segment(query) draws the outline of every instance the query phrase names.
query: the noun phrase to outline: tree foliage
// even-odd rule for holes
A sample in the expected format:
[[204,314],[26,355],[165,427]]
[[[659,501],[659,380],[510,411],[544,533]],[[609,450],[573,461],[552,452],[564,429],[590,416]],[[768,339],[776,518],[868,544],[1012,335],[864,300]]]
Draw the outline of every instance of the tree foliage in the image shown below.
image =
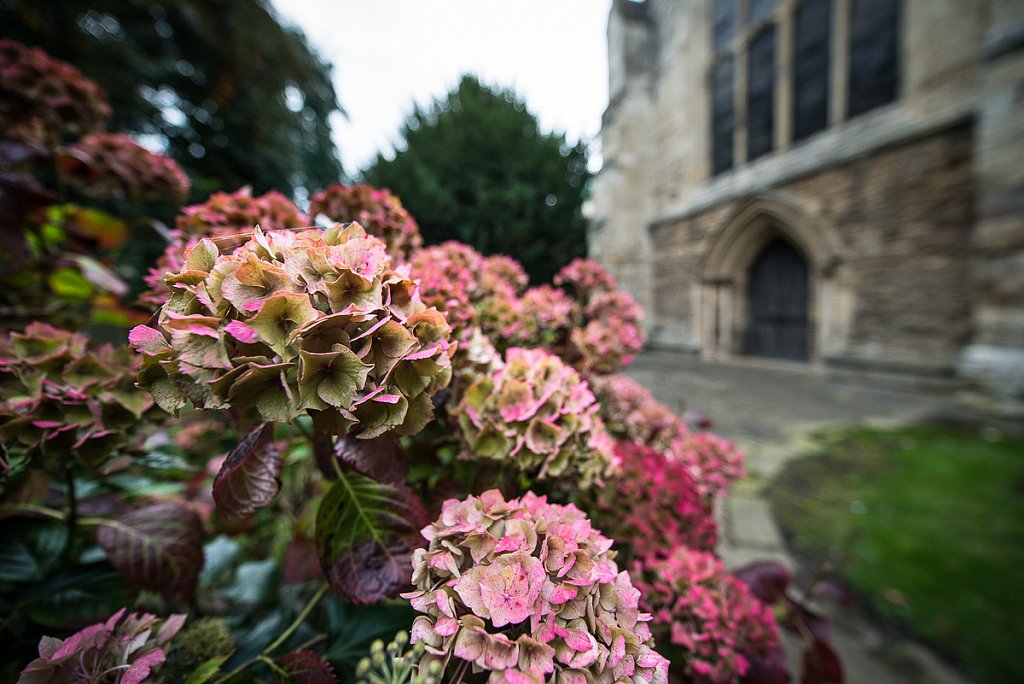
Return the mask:
[[58,3],[10,0],[0,4],[0,35],[39,47],[75,65],[105,88],[114,113],[110,123],[111,129],[156,136],[193,179],[193,199],[203,199],[215,190],[231,190],[249,183],[258,194],[274,188],[290,195],[297,187],[322,187],[338,179],[342,171],[330,137],[329,116],[340,109],[330,78],[330,67],[317,56],[299,30],[283,26],[264,3],[252,0],[64,0]]
[[549,280],[559,268],[584,252],[586,223],[581,211],[589,178],[586,147],[581,143],[570,146],[562,135],[541,132],[537,119],[511,90],[488,86],[471,76],[464,76],[457,87],[426,109],[416,108],[403,124],[400,148],[392,160],[379,155],[362,174],[369,183],[393,190],[418,222],[427,243],[459,239],[486,254],[505,253],[521,261],[535,283]]

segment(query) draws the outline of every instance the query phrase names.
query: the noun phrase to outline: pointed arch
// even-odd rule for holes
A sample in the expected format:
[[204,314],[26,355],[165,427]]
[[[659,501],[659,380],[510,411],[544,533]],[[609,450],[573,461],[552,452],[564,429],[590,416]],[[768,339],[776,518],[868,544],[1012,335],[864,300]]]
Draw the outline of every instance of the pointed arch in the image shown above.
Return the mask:
[[792,246],[806,261],[809,278],[809,292],[807,301],[809,342],[807,356],[813,362],[820,360],[828,351],[837,315],[835,277],[840,265],[839,240],[831,228],[813,221],[782,195],[768,195],[749,200],[732,213],[713,237],[710,248],[700,264],[701,313],[700,318],[702,354],[711,357],[727,357],[748,352],[748,327],[750,323],[750,305],[748,287],[751,266],[768,245],[780,239]]
[[804,254],[815,274],[825,276],[838,265],[838,241],[829,229],[814,223],[797,207],[776,196],[764,196],[750,200],[735,211],[726,221],[714,239],[711,248],[701,263],[700,278],[707,283],[732,281],[741,275],[765,246],[774,239],[780,237],[791,243]]

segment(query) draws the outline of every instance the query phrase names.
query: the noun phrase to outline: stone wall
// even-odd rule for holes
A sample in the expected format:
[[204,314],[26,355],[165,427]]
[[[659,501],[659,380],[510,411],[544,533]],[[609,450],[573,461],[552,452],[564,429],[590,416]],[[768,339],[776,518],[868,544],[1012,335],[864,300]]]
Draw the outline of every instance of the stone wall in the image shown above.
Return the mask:
[[[975,293],[969,273],[974,206],[971,125],[965,124],[794,180],[771,190],[771,197],[795,207],[821,232],[836,236],[838,259],[833,264],[814,264],[814,255],[806,255],[822,283],[841,295],[846,311],[826,310],[815,323],[836,326],[827,348],[816,347],[816,358],[833,364],[885,366],[916,372],[952,374],[962,347],[971,339],[970,312]],[[663,345],[707,352],[708,325],[723,324],[701,313],[701,264],[731,216],[750,198],[737,198],[679,220],[660,223],[653,228],[655,341]],[[742,331],[732,331],[733,348],[718,351],[737,352]]]
[[[847,120],[844,111],[850,0],[834,0],[829,127],[794,144],[788,132],[792,86],[788,64],[793,12],[801,0],[776,0],[774,17],[781,43],[776,98],[776,147],[771,153],[717,175],[711,174],[709,77],[711,66],[711,0],[615,0],[609,20],[610,101],[602,125],[603,167],[594,182],[594,218],[589,241],[590,254],[608,267],[649,311],[648,326],[654,342],[716,356],[736,353],[744,311],[738,282],[707,283],[697,275],[717,232],[754,198],[769,198],[807,219],[806,233],[822,226],[835,250],[816,269],[812,287],[815,360],[945,374],[954,370],[1000,398],[1024,407],[1024,132],[1024,0],[901,0],[899,90],[896,101]],[[746,137],[741,116],[734,138],[738,151]],[[737,67],[737,98],[742,98],[743,68]]]

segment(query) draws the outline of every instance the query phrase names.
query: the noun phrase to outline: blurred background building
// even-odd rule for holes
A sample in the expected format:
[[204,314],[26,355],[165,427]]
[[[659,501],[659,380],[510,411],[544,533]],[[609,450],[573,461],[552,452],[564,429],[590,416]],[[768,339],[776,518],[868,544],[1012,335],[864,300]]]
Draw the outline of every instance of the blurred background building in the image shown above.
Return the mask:
[[715,358],[745,355],[799,360],[819,365],[962,378],[1012,403],[1024,395],[1024,0],[615,0],[609,19],[610,100],[602,126],[603,167],[595,182],[590,249],[646,307],[654,343]]

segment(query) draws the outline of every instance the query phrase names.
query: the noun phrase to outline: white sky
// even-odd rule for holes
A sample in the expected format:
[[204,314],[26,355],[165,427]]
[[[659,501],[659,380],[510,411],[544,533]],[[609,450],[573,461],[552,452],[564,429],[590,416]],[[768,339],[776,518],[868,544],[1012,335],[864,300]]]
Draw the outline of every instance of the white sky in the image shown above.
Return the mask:
[[[594,144],[608,97],[606,26],[611,0],[272,0],[281,18],[300,27],[323,57],[334,65],[334,83],[348,117],[332,120],[334,138],[347,173],[354,175],[381,150],[388,156],[398,140],[399,127],[416,102],[425,106],[455,86],[462,73],[473,73],[486,83],[513,87],[539,119],[543,130],[564,132],[572,143],[579,139]],[[591,157],[599,155],[599,148],[592,144]]]

